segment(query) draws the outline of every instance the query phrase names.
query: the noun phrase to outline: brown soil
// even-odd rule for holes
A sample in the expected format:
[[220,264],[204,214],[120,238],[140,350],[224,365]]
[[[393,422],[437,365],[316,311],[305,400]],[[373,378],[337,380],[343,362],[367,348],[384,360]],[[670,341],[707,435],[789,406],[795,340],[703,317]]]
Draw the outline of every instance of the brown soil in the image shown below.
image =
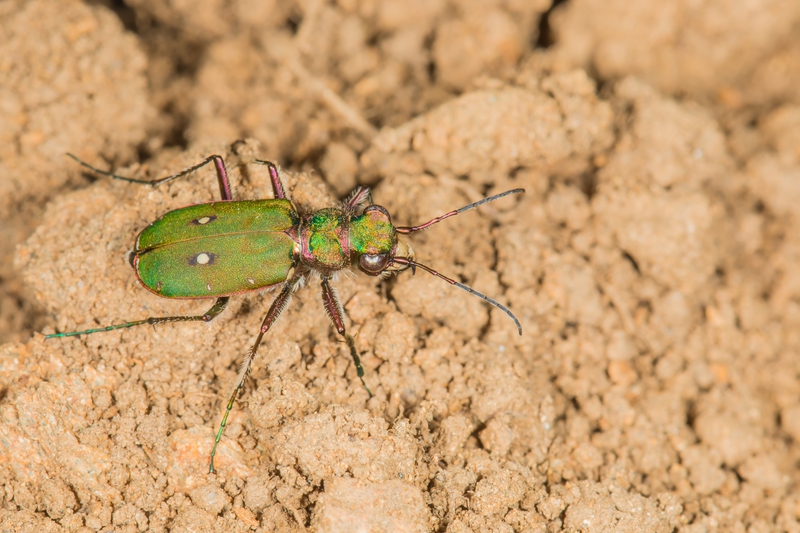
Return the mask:
[[[800,15],[797,2],[670,1],[649,3],[568,0],[552,8],[547,0],[129,1],[8,0],[0,5],[0,234],[0,426],[0,531],[408,531],[421,532],[800,531]],[[522,337],[504,313],[422,271],[381,281],[356,272],[336,281],[374,396],[369,400],[320,303],[318,280],[310,279],[266,338],[220,447],[216,475],[207,474],[208,454],[232,383],[275,292],[240,296],[213,322],[142,327],[68,339],[44,340],[42,333],[90,328],[151,316],[203,313],[211,302],[161,299],[138,285],[127,259],[137,232],[169,210],[218,197],[213,169],[155,188],[88,175],[65,152],[128,176],[156,180],[218,153],[225,157],[238,198],[270,198],[266,169],[250,163],[255,156],[278,161],[294,203],[308,211],[333,204],[357,184],[368,185],[398,224],[419,223],[487,195],[522,186],[527,191],[448,220],[412,238],[416,258],[509,306],[523,325]]]

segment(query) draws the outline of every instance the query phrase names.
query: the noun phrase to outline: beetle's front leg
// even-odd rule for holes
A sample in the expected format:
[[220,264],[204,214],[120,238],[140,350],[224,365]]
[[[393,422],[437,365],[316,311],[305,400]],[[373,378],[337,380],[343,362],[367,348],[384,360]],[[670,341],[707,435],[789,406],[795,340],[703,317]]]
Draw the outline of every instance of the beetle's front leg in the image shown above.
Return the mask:
[[337,331],[345,340],[348,346],[356,368],[357,374],[371,399],[373,395],[363,379],[364,371],[358,354],[355,346],[355,342],[353,337],[347,333],[344,324],[344,311],[335,289],[331,287],[327,276],[322,276],[322,298],[324,307],[330,319]]

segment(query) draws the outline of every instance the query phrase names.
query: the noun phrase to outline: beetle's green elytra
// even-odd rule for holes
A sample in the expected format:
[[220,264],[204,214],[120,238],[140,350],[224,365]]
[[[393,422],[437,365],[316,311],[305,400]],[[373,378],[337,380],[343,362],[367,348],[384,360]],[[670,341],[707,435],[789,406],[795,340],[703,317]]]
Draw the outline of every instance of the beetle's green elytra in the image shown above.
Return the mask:
[[131,261],[136,276],[143,286],[161,297],[187,299],[216,298],[214,304],[203,315],[153,317],[87,330],[50,334],[45,338],[59,338],[127,328],[145,324],[156,325],[170,322],[199,321],[209,322],[223,312],[231,296],[245,292],[281,286],[264,319],[253,345],[246,355],[223,414],[210,455],[209,472],[215,473],[214,459],[237,395],[243,387],[263,337],[290,302],[293,291],[314,272],[320,277],[323,306],[338,334],[344,338],[362,385],[371,398],[354,339],[345,329],[344,310],[330,279],[334,273],[355,264],[366,274],[378,276],[419,268],[480,298],[504,312],[514,321],[521,336],[522,330],[519,320],[504,305],[416,261],[412,246],[401,237],[428,227],[450,217],[511,194],[523,193],[524,189],[514,189],[481,200],[435,218],[418,226],[394,226],[387,210],[381,206],[372,204],[368,187],[358,187],[338,206],[307,213],[299,213],[284,190],[277,167],[269,161],[254,160],[268,167],[275,199],[251,200],[233,200],[230,183],[222,156],[214,155],[180,173],[153,181],[133,179],[100,170],[68,154],[79,163],[94,172],[120,180],[154,186],[183,177],[210,163],[214,164],[222,200],[180,208],[167,213],[144,229],[136,239]]
[[195,205],[169,212],[145,228],[136,240],[136,250],[146,250],[178,242],[200,239],[211,236],[230,235],[265,232],[283,232],[297,225],[299,221],[296,213],[290,201],[285,199],[269,199],[265,200],[248,200],[232,202],[218,202]]
[[224,296],[265,288],[285,281],[294,261],[294,241],[287,233],[299,223],[290,201],[278,199],[201,204],[169,212],[143,230],[137,239],[133,255],[133,264],[139,281],[152,292],[168,298],[204,298]]

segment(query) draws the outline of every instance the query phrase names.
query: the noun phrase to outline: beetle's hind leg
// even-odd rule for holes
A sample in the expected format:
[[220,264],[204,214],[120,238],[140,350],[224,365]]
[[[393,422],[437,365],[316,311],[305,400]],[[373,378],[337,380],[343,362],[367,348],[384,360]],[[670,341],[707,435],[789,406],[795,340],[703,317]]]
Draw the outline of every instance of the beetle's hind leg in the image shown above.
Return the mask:
[[176,174],[155,180],[143,180],[122,176],[96,168],[83,161],[71,153],[66,154],[83,166],[96,173],[127,182],[150,185],[154,187],[163,183],[171,181],[188,175],[213,162],[215,167],[221,196],[223,201],[228,201],[232,200],[232,190],[224,162],[222,157],[218,155],[211,155],[200,163],[187,168]]
[[370,398],[373,396],[369,388],[364,381],[364,371],[355,344],[354,338],[346,332],[344,324],[344,313],[343,308],[336,292],[329,284],[329,280],[327,276],[322,276],[322,298],[324,307],[331,321],[339,334],[345,339],[356,368],[357,374]]
[[150,317],[140,320],[127,322],[109,326],[78,331],[58,333],[46,335],[44,339],[69,337],[128,328],[147,324],[155,326],[155,325],[174,322],[179,322],[198,321],[209,322],[215,318],[224,311],[229,301],[229,297],[219,297],[208,311],[202,315],[190,316],[180,316]]

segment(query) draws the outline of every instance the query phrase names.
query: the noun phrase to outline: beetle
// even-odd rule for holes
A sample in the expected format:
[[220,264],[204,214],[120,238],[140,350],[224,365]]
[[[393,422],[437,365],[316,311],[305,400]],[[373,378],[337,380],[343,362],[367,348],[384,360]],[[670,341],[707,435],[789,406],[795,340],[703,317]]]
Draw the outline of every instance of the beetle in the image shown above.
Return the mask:
[[258,335],[242,363],[217,432],[210,456],[209,473],[215,473],[214,459],[237,395],[243,387],[263,337],[289,304],[293,291],[313,274],[319,276],[323,306],[338,334],[344,338],[361,382],[371,398],[372,394],[364,379],[364,373],[354,339],[346,330],[343,307],[331,280],[333,274],[356,264],[361,271],[371,276],[386,276],[409,269],[414,273],[419,268],[482,299],[506,313],[514,321],[521,336],[521,324],[509,309],[495,300],[416,261],[413,249],[401,236],[425,229],[443,220],[508,195],[522,193],[525,189],[513,189],[475,202],[416,226],[394,226],[386,208],[371,203],[370,188],[359,186],[338,206],[301,214],[284,191],[277,166],[271,162],[257,159],[253,162],[267,166],[274,195],[274,199],[234,200],[224,160],[220,155],[211,155],[201,162],[176,174],[150,181],[121,176],[95,168],[71,154],[67,154],[81,165],[96,173],[127,182],[156,186],[188,175],[210,164],[214,166],[222,201],[193,205],[169,211],[140,232],[129,258],[137,279],[148,290],[161,297],[179,299],[215,299],[214,303],[203,315],[151,317],[104,327],[45,335],[47,339],[90,334],[148,324],[155,325],[173,322],[197,321],[210,322],[224,311],[232,295],[273,288],[279,291],[262,322]]

